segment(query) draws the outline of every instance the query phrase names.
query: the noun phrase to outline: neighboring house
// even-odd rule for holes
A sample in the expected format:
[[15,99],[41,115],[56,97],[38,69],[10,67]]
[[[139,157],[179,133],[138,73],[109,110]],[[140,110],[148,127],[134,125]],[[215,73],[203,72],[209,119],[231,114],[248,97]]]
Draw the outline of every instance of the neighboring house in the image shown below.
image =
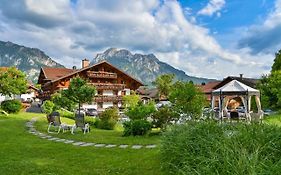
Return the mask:
[[243,73],[242,75],[241,73],[239,77],[233,76],[229,76],[223,79],[219,84],[214,87],[214,89],[217,89],[232,81],[232,80],[236,80],[244,84],[253,88],[256,88],[256,86],[258,82],[259,79],[249,78],[243,77]]
[[136,91],[136,94],[139,95],[143,103],[145,104],[149,101],[151,100],[155,101],[159,101],[158,89],[156,88],[149,88],[145,86],[143,86],[139,87]]
[[38,84],[40,84],[43,91],[39,96],[42,100],[49,99],[52,94],[61,90],[69,88],[70,80],[73,78],[78,76],[90,82],[88,83],[96,87],[97,93],[91,106],[97,109],[102,109],[114,106],[121,107],[122,103],[122,96],[130,94],[131,90],[135,90],[144,85],[143,83],[107,62],[103,61],[93,65],[89,64],[89,60],[85,59],[82,62],[82,68],[77,70],[74,66],[74,69],[58,68],[42,68],[39,75]]
[[198,86],[206,96],[207,100],[210,101],[211,101],[211,92],[216,89],[215,88],[219,83],[220,85],[221,81],[212,81],[214,82],[210,82],[206,84],[200,85]]
[[[258,79],[249,78],[243,77],[243,74],[239,74],[241,75],[237,77],[235,76],[229,76],[225,78],[221,81],[217,81],[206,83],[208,84],[201,85],[199,86],[203,92],[205,94],[208,101],[211,102],[212,91],[213,91],[220,88],[221,87],[230,82],[233,80],[236,80],[244,84],[253,88],[257,88],[256,87],[258,80]],[[241,104],[242,103],[240,98],[235,96],[233,96],[233,102],[231,103],[237,103]],[[218,103],[217,100],[216,103]]]

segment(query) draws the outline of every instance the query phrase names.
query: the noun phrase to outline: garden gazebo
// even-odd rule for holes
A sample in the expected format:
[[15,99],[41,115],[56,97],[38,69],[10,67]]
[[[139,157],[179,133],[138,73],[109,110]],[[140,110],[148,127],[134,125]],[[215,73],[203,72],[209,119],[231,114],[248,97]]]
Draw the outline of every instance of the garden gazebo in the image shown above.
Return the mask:
[[[244,84],[236,80],[232,80],[232,81],[217,89],[213,91],[212,92],[212,98],[211,103],[212,109],[214,109],[216,100],[218,100],[219,118],[223,119],[224,115],[227,111],[227,107],[231,99],[230,97],[240,97],[244,107],[245,107],[245,114],[247,121],[251,121],[253,117],[257,118],[261,120],[263,117],[263,112],[261,108],[260,95],[260,91]],[[251,101],[252,97],[255,97],[255,101],[257,106],[257,113],[253,113],[251,110]]]

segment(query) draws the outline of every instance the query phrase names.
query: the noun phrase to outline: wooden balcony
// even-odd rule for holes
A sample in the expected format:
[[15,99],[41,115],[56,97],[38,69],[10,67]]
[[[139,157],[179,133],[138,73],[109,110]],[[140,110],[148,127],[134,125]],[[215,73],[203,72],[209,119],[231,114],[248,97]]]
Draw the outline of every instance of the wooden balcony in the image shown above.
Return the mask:
[[51,94],[50,91],[43,91],[45,92],[40,92],[37,97],[38,98],[42,100],[49,100],[51,98]]
[[102,83],[90,83],[90,84],[95,86],[97,90],[123,90],[125,88],[125,84],[118,84]]
[[122,97],[124,96],[116,96],[118,95],[108,96],[99,95],[94,97],[95,102],[117,102],[122,101]]
[[94,71],[87,71],[87,76],[90,78],[104,78],[111,79],[115,79],[117,78],[117,74],[115,73],[108,72],[104,72],[98,71],[100,72]]

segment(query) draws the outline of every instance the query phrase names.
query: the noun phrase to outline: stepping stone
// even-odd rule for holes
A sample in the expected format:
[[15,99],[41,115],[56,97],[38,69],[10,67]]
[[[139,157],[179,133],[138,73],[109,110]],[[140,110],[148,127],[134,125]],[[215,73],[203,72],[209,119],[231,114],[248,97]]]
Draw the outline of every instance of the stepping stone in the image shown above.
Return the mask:
[[47,140],[54,141],[60,139],[58,138],[50,138]]
[[86,143],[84,142],[74,142],[73,145],[78,146]]
[[142,148],[142,145],[134,145],[133,144],[132,149],[138,149]]
[[148,149],[155,148],[157,147],[157,145],[148,145],[144,148],[150,148]]
[[106,145],[104,144],[96,144],[95,147],[104,147]]
[[46,138],[52,138],[52,136],[47,135]]
[[49,137],[44,136],[40,136],[40,138],[45,139]]
[[75,141],[71,140],[67,140],[63,143],[70,144],[68,143],[73,143]]
[[110,144],[105,146],[107,148],[112,148],[117,146],[118,145]]
[[128,145],[120,145],[119,148],[123,148],[123,149],[128,147]]
[[34,126],[30,123],[26,123],[26,126],[28,127],[32,127]]
[[83,147],[95,145],[95,143],[84,143],[86,144],[78,145],[82,147]]
[[64,139],[60,139],[56,140],[56,142],[64,142],[66,140]]

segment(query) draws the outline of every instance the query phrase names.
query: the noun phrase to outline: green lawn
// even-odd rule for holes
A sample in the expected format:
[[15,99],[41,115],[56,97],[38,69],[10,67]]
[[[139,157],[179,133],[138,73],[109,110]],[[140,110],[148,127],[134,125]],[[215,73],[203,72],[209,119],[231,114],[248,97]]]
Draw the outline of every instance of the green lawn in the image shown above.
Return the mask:
[[[64,133],[56,134],[57,133],[51,134],[49,134],[58,137],[67,139],[71,139],[79,141],[93,142],[96,143],[117,144],[126,144],[130,145],[135,144],[147,145],[152,144],[158,144],[160,140],[160,137],[158,131],[152,131],[151,135],[145,136],[137,136],[123,137],[122,135],[123,133],[121,128],[119,127],[114,130],[107,130],[97,129],[93,127],[91,127],[91,132],[84,135],[81,130],[82,129],[77,129],[74,135],[71,134],[69,130]],[[38,121],[34,125],[38,131],[45,133],[47,133],[47,128],[48,126],[45,115],[44,117],[40,117]],[[61,118],[62,122],[62,123],[73,124],[74,124],[74,121],[70,119],[66,118]]]
[[[159,149],[143,149],[137,150],[129,149],[109,148],[79,147],[68,144],[53,142],[43,139],[28,133],[25,126],[26,121],[36,116],[41,117],[41,118],[36,125],[38,129],[43,131],[46,130],[44,122],[44,115],[25,113],[21,113],[17,115],[9,115],[8,117],[0,116],[0,173],[5,175],[16,174],[47,174],[51,175],[56,174],[96,174],[100,175],[109,174],[120,174],[124,175],[129,174],[151,174],[155,175],[160,174]],[[122,139],[120,133],[108,132],[106,138],[98,137],[100,130],[93,130],[90,134],[85,136],[81,134],[81,131],[73,136],[68,133],[67,134],[58,134],[64,138],[70,138],[74,137],[78,140],[79,136],[83,140],[97,142],[95,141],[104,142],[121,143],[118,139]],[[123,138],[122,142],[135,143],[139,142],[145,144],[160,142],[158,136],[152,136],[154,137],[140,138]],[[118,138],[113,138],[115,134]]]

